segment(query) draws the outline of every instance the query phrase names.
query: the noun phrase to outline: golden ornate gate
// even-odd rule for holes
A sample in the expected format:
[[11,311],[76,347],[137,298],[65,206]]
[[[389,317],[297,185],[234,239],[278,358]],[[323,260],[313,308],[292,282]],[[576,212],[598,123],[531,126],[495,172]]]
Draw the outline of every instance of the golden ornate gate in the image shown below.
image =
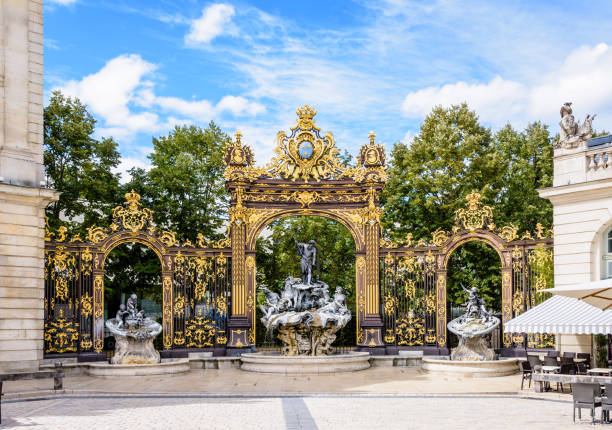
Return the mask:
[[[447,265],[452,252],[466,242],[477,241],[487,243],[496,251],[501,260],[502,298],[502,324],[544,300],[544,295],[538,293],[552,284],[552,241],[551,232],[546,232],[539,223],[534,237],[528,232],[520,236],[517,228],[512,225],[498,227],[494,224],[492,207],[482,204],[480,194],[473,192],[466,197],[467,205],[455,213],[455,225],[450,232],[438,230],[433,233],[431,241],[422,240],[414,244],[410,234],[401,246],[384,240],[381,246],[381,295],[383,299],[383,318],[385,325],[385,344],[392,348],[410,347],[447,349],[447,305],[446,301]],[[554,337],[518,333],[503,335],[503,347],[507,349],[528,347],[533,348],[554,347]]]
[[[47,231],[45,254],[45,355],[76,354],[82,359],[103,359],[104,323],[104,263],[107,255],[118,245],[128,242],[140,243],[152,249],[159,258],[161,267],[163,346],[166,356],[185,356],[188,350],[212,350],[217,354],[236,354],[255,345],[256,286],[255,245],[259,233],[274,220],[295,215],[318,215],[338,221],[352,233],[356,248],[356,342],[359,348],[376,353],[394,353],[398,348],[447,349],[446,269],[449,257],[456,248],[467,241],[483,241],[492,246],[500,256],[502,276],[502,310],[504,322],[542,300],[537,292],[552,282],[552,240],[539,225],[534,237],[527,233],[520,236],[513,225],[498,228],[493,222],[491,207],[482,204],[477,193],[468,195],[466,207],[457,211],[455,226],[451,232],[435,231],[430,242],[422,240],[414,244],[410,234],[402,245],[381,238],[381,219],[380,195],[386,180],[384,148],[376,143],[374,133],[370,133],[369,142],[361,147],[355,168],[341,164],[332,133],[321,133],[314,120],[317,111],[307,105],[297,109],[298,121],[288,134],[279,131],[276,140],[275,157],[264,167],[256,167],[251,149],[243,143],[239,131],[224,153],[226,187],[231,196],[229,212],[229,237],[216,243],[205,244],[202,234],[193,242],[179,243],[174,232],[161,230],[153,224],[151,211],[140,204],[140,196],[132,191],[126,194],[126,203],[114,209],[113,222],[109,228],[91,227],[86,238],[75,235],[69,239],[63,226],[58,232]],[[503,336],[504,347],[549,347],[552,339],[516,334]]]
[[351,168],[341,165],[332,133],[321,133],[314,121],[316,110],[306,105],[297,109],[298,121],[289,134],[278,132],[274,157],[266,167],[255,167],[251,149],[241,141],[241,135],[237,132],[235,141],[227,147],[225,155],[227,189],[231,193],[230,222],[233,272],[232,289],[232,314],[229,343],[229,348],[244,348],[255,344],[255,243],[260,232],[273,220],[295,215],[317,215],[333,219],[343,224],[351,233],[355,241],[356,253],[357,344],[366,347],[383,347],[379,292],[379,252],[381,207],[379,200],[386,178],[384,148],[375,143],[375,135],[370,132],[369,143],[361,147],[357,167]]

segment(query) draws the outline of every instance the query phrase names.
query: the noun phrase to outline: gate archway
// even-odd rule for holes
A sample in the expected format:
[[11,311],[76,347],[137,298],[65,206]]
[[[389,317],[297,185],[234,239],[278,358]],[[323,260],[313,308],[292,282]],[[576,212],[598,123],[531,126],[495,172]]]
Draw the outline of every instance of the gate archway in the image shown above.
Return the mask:
[[[499,228],[493,223],[493,208],[482,204],[480,194],[473,192],[466,197],[466,206],[455,213],[455,224],[451,232],[439,230],[435,231],[430,242],[422,240],[414,244],[409,236],[407,243],[402,246],[384,240],[381,249],[381,272],[384,277],[381,286],[381,294],[385,299],[383,310],[385,326],[385,341],[390,349],[415,346],[445,354],[447,350],[447,270],[448,262],[453,251],[465,243],[477,241],[490,245],[499,255],[501,262],[502,324],[508,321],[541,301],[540,290],[545,289],[552,279],[548,274],[543,274],[548,267],[552,267],[552,236],[538,223],[534,238],[528,231],[519,237],[518,230],[513,224]],[[513,354],[512,349],[554,347],[554,338],[530,334],[517,333],[513,334],[505,333],[503,339],[504,354]],[[422,303],[419,308],[413,304],[413,308],[403,308],[397,305],[400,301],[398,291],[406,281],[402,279],[402,271],[406,267],[414,267],[411,273],[425,273],[417,280],[410,280],[411,289],[416,297],[418,288],[422,290]]]
[[366,348],[384,348],[382,336],[382,322],[379,311],[379,268],[380,219],[382,212],[379,199],[386,179],[384,148],[375,143],[375,135],[370,132],[369,143],[361,147],[357,167],[350,168],[341,164],[332,133],[321,133],[314,121],[316,110],[306,105],[297,109],[298,121],[289,134],[279,131],[276,141],[276,156],[263,168],[255,167],[251,149],[241,141],[241,134],[237,132],[235,141],[226,148],[225,161],[227,166],[225,174],[227,190],[231,193],[230,220],[233,271],[232,290],[232,314],[228,346],[237,350],[252,346],[254,342],[256,285],[255,242],[262,229],[274,220],[294,215],[318,215],[338,221],[350,231],[355,241],[358,346]]

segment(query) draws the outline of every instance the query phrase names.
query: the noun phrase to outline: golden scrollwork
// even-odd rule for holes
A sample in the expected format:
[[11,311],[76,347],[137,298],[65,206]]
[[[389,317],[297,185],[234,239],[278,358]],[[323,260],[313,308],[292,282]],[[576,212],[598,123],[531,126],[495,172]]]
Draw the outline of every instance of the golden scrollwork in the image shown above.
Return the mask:
[[175,331],[174,336],[173,343],[178,346],[181,346],[185,344],[186,340],[182,331]]
[[125,194],[126,202],[124,206],[118,206],[113,209],[113,223],[133,232],[143,230],[152,220],[153,211],[147,208],[141,208],[140,195],[133,190]]
[[424,297],[424,304],[425,310],[428,315],[433,315],[436,311],[436,298],[435,294],[431,293],[430,293]]
[[159,241],[163,243],[165,246],[170,247],[174,246],[178,243],[175,232],[169,231],[165,231],[165,229],[159,237],[158,236]]
[[523,262],[522,258],[523,254],[521,250],[516,244],[512,251],[512,266],[514,271],[516,272],[521,271],[523,266]]
[[511,242],[517,239],[518,237],[518,229],[514,224],[510,224],[501,228],[499,235],[503,240],[507,242]]
[[523,306],[523,298],[522,291],[518,289],[514,292],[513,299],[513,303],[512,307],[515,314],[515,316],[517,316],[522,312]]
[[93,308],[93,300],[91,296],[86,292],[81,296],[80,302],[81,304],[81,315],[86,318],[88,318],[91,314],[92,316]]
[[[401,346],[420,346],[424,345],[425,335],[425,321],[423,317],[416,317],[411,310],[408,314],[403,316],[397,320],[396,328],[397,340],[397,344]],[[435,334],[433,337],[433,342],[435,342]]]
[[395,311],[396,307],[397,301],[396,297],[395,297],[389,293],[385,296],[384,303],[384,313],[389,316],[393,315]]
[[296,202],[300,203],[302,207],[310,207],[311,204],[318,201],[322,198],[319,193],[315,191],[295,191],[291,196]]
[[88,246],[81,253],[80,258],[81,256],[81,272],[84,276],[91,275],[92,273],[92,265],[93,255]]
[[216,304],[217,312],[222,315],[226,315],[227,313],[227,301],[225,297],[223,296],[219,296],[216,301],[217,303]]
[[320,128],[316,127],[313,119],[317,110],[306,105],[295,110],[298,116],[297,125],[292,128],[289,136],[283,131],[279,132],[276,139],[275,155],[266,169],[271,175],[293,180],[301,179],[307,182],[312,179],[319,181],[323,179],[328,179],[341,175],[345,170],[338,157],[339,152],[335,145],[333,136],[330,132],[320,135]]
[[448,233],[445,231],[441,229],[437,229],[432,235],[432,242],[435,246],[440,247],[444,245],[449,239]]
[[530,348],[554,348],[556,344],[555,335],[553,334],[528,333],[527,338],[527,346]]
[[108,236],[101,227],[91,227],[87,229],[88,232],[87,239],[94,244],[100,243],[103,240]]
[[177,317],[181,317],[184,315],[185,311],[186,301],[185,297],[178,293],[175,298],[174,301],[174,313]]
[[78,327],[78,323],[62,318],[55,319],[57,320],[47,322],[45,325],[44,339],[46,343],[45,353],[58,353],[75,352],[77,351],[79,336]]
[[185,323],[185,333],[186,347],[191,348],[197,348],[212,347],[214,346],[213,342],[215,337],[216,332],[214,322],[203,317],[198,317],[196,316]]
[[482,205],[481,201],[481,195],[473,190],[466,198],[467,204],[465,208],[458,209],[455,214],[455,221],[456,225],[467,230],[472,231],[477,229],[481,229],[490,224],[493,216],[492,208],[490,206]]
[[94,310],[94,318],[99,319],[103,317],[103,310],[102,303],[104,295],[103,275],[96,275],[94,278],[94,285],[93,283],[94,291],[94,296],[93,298],[94,302],[93,306]]

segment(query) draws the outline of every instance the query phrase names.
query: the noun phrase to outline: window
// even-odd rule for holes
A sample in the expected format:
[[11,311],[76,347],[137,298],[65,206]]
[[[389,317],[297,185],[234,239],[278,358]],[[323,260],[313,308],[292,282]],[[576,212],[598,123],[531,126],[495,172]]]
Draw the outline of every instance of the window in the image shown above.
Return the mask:
[[603,278],[612,278],[612,228],[604,235],[603,254]]

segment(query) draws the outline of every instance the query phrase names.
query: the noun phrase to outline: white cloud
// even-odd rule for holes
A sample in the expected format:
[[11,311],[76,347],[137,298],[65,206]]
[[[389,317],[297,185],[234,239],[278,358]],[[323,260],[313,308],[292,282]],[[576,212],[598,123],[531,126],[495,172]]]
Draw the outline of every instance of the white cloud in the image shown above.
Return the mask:
[[185,42],[188,44],[204,44],[208,43],[215,38],[225,33],[233,34],[235,31],[231,24],[231,20],[235,12],[234,7],[228,4],[219,3],[211,5],[204,9],[200,18],[192,21],[189,32],[185,35]]
[[248,114],[246,115],[253,116],[265,112],[265,107],[259,103],[251,102],[245,98],[240,96],[233,96],[229,95],[222,98],[216,106],[219,112],[226,111],[232,112],[235,115]]
[[112,169],[113,173],[120,173],[121,177],[120,182],[123,183],[129,182],[131,180],[131,176],[128,171],[134,167],[141,168],[147,170],[151,168],[150,164],[146,161],[140,158],[134,157],[122,157],[120,164],[116,168]]
[[[543,78],[542,83],[532,89],[528,105],[532,114],[547,118],[558,117],[559,107],[563,102],[572,101],[577,109],[583,113],[608,110],[612,107],[612,47],[604,43],[592,47],[584,46],[571,52],[565,60],[561,67]],[[609,116],[598,117],[600,124],[604,118],[608,121],[612,120]]]
[[[102,119],[97,128],[97,136],[112,136],[120,140],[127,139],[138,133],[155,133],[167,130],[175,126],[196,122],[204,123],[227,113],[236,117],[255,116],[265,111],[265,106],[241,96],[226,95],[215,105],[207,100],[186,100],[182,98],[156,95],[153,72],[157,71],[157,66],[144,60],[139,55],[132,54],[119,56],[107,62],[102,69],[79,80],[70,80],[55,88],[62,91],[65,95],[79,98],[98,119]],[[184,117],[180,118],[169,115],[172,113]]]
[[402,105],[402,111],[405,116],[415,118],[421,118],[427,115],[435,105],[448,106],[465,102],[483,118],[491,122],[504,122],[523,111],[525,106],[524,102],[528,93],[524,85],[518,82],[508,81],[497,76],[488,83],[484,84],[469,84],[465,82],[459,82],[442,86],[432,86],[408,94],[405,98]]
[[60,89],[65,95],[77,97],[90,108],[93,113],[103,118],[105,123],[103,127],[123,136],[138,132],[145,131],[157,130],[158,116],[152,112],[132,113],[129,106],[135,99],[135,91],[143,85],[143,78],[155,70],[157,66],[144,60],[138,55],[131,54],[119,56],[111,60],[99,71],[85,77],[79,81],[73,80],[66,82]]
[[612,107],[612,80],[609,75],[612,68],[612,47],[604,43],[593,46],[583,46],[569,53],[562,65],[549,73],[537,77],[533,82],[523,83],[504,79],[498,76],[487,83],[468,84],[464,81],[442,86],[431,86],[407,94],[402,105],[402,113],[408,118],[421,118],[427,115],[435,105],[448,106],[466,101],[470,108],[475,110],[483,121],[499,126],[508,121],[523,123],[529,120],[541,120],[556,123],[560,105],[567,101],[572,101],[582,116],[594,112],[606,112],[597,119],[601,124],[612,121],[612,116],[608,113]]

